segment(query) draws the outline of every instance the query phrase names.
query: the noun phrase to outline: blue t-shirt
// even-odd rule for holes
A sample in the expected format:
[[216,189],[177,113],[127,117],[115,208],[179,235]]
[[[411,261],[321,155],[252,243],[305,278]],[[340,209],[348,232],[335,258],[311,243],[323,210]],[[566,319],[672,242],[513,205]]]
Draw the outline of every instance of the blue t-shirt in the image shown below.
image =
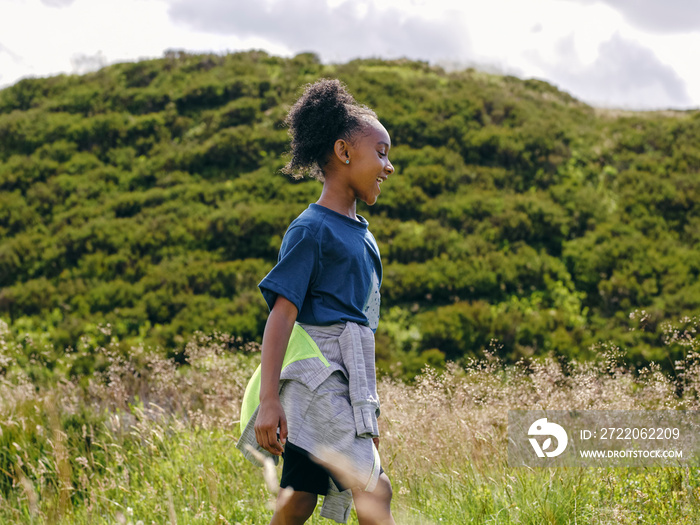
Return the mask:
[[374,331],[378,326],[380,298],[379,289],[382,278],[382,266],[378,247],[365,219],[358,216],[358,221],[316,204],[312,204],[291,223],[283,239],[277,264],[261,282],[259,286],[269,308],[273,307],[278,295],[282,295],[298,308],[297,321],[304,324],[325,325],[351,321],[366,325]]

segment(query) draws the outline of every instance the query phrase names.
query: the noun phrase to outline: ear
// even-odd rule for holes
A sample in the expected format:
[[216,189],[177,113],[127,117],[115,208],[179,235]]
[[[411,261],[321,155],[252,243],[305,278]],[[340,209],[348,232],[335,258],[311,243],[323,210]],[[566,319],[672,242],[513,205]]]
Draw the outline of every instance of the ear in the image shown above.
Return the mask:
[[338,161],[342,164],[346,164],[346,160],[350,160],[350,144],[346,140],[342,139],[338,139],[334,144],[334,155]]

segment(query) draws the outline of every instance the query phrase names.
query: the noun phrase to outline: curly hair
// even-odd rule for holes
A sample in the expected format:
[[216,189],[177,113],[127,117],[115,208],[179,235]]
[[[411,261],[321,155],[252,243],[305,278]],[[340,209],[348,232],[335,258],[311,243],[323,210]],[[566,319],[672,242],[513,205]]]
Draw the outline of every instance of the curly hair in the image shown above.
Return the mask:
[[336,79],[322,79],[314,83],[306,85],[302,95],[291,108],[285,120],[291,136],[291,159],[282,171],[298,179],[306,175],[324,181],[323,167],[328,160],[337,139],[351,140],[356,131],[362,128],[367,117],[377,118],[375,112],[366,106],[358,104],[342,83]]

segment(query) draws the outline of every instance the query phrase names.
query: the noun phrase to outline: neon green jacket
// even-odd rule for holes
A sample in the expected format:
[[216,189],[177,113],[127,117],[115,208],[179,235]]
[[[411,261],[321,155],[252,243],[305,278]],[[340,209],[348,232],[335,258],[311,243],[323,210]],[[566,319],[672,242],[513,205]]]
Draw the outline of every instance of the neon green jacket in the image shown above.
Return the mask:
[[[330,366],[327,360],[322,354],[318,346],[315,342],[299,324],[295,322],[282,364],[282,370],[291,363],[306,359],[315,358],[319,358],[326,367]],[[240,422],[241,434],[247,425],[259,404],[259,400],[261,383],[261,365],[259,365],[248,383],[242,402]]]

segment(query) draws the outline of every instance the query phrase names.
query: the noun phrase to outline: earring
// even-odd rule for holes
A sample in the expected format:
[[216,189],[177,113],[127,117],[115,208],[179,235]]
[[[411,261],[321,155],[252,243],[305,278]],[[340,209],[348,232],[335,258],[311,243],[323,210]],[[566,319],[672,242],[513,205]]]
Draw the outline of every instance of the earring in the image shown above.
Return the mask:
[[351,163],[350,162],[350,160],[348,159],[344,162],[347,164]]

